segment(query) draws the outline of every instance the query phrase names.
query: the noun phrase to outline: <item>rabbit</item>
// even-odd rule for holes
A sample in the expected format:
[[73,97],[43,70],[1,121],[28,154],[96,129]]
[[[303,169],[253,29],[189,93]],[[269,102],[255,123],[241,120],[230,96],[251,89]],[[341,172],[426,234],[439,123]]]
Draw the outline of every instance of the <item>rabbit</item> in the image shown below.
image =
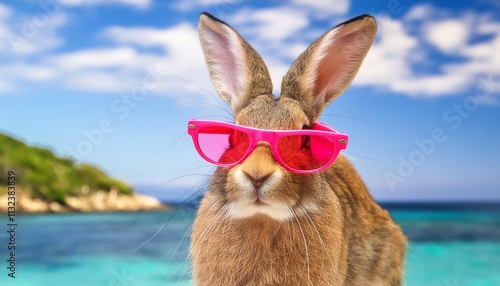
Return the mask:
[[[317,173],[303,174],[288,171],[274,159],[268,143],[259,141],[251,154],[242,162],[232,167],[217,167],[199,206],[192,229],[190,251],[195,285],[363,285],[401,285],[403,277],[406,243],[405,235],[388,213],[375,202],[355,169],[344,156],[340,155],[328,169]],[[232,27],[208,13],[200,14],[198,29],[199,37],[211,79],[217,92],[230,106],[236,124],[262,129],[287,130],[307,128],[317,121],[323,110],[350,85],[376,35],[376,20],[370,15],[362,15],[337,25],[311,44],[297,59],[283,78],[280,97],[273,97],[271,78],[262,58]]]

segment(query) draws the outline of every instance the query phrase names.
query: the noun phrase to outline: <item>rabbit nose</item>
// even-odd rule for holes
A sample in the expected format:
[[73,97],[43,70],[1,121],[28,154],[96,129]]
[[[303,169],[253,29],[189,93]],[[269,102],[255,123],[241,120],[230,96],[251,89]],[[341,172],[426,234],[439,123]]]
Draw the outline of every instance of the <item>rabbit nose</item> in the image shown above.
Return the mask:
[[272,174],[272,173],[265,174],[257,173],[250,173],[243,171],[244,174],[247,178],[252,184],[257,191],[263,186],[265,182]]

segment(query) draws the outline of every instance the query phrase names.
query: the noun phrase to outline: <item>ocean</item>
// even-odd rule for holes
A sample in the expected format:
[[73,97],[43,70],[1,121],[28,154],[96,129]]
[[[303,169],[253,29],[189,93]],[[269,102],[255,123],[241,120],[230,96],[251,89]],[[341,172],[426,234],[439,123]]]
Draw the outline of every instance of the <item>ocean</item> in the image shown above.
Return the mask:
[[[39,215],[17,215],[15,261],[15,269],[8,268],[10,256],[8,249],[9,237],[6,215],[1,218],[0,255],[0,285],[29,286],[125,286],[192,285],[190,263],[186,258],[189,252],[189,234],[194,215],[194,209],[181,208],[176,211],[129,213],[55,214]],[[399,204],[386,205],[395,220],[400,224],[411,242],[408,248],[405,286],[500,286],[500,209],[499,205]],[[7,275],[15,270],[14,278]]]

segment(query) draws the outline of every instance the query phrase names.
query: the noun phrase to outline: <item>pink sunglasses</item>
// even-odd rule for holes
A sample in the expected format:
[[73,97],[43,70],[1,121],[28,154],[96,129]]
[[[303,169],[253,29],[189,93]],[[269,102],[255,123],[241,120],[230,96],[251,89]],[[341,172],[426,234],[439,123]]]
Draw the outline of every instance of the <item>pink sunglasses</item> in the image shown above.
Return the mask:
[[277,162],[289,171],[304,174],[322,171],[329,167],[336,159],[340,151],[346,148],[348,140],[348,135],[337,131],[323,123],[313,123],[312,129],[300,130],[269,130],[253,128],[225,122],[192,119],[188,121],[188,133],[192,138],[195,147],[200,156],[210,163],[223,167],[231,167],[240,163],[250,155],[259,141],[269,142],[272,153]]

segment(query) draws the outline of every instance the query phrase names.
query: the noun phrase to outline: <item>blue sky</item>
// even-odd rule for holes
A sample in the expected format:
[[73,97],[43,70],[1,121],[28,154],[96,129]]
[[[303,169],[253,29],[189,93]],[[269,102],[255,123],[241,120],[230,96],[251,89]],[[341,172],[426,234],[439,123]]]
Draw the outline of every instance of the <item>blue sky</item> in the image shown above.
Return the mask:
[[226,108],[217,98],[206,69],[196,30],[199,12],[208,11],[229,23],[259,51],[268,65],[275,87],[275,94],[279,94],[280,80],[292,62],[311,42],[333,26],[351,17],[365,13],[373,14],[379,23],[377,38],[352,86],[326,109],[321,120],[350,135],[349,146],[345,153],[355,165],[377,200],[500,200],[500,6],[496,0],[458,1],[354,1],[325,1],[303,0],[281,1],[206,0],[186,1],[121,0],[35,0],[29,1],[3,1],[0,5],[0,130],[34,145],[48,147],[59,155],[98,165],[111,175],[121,178],[146,191],[163,198],[179,196],[177,190],[191,187],[206,179],[213,168],[198,157],[185,131],[189,118],[208,118],[231,121]]

